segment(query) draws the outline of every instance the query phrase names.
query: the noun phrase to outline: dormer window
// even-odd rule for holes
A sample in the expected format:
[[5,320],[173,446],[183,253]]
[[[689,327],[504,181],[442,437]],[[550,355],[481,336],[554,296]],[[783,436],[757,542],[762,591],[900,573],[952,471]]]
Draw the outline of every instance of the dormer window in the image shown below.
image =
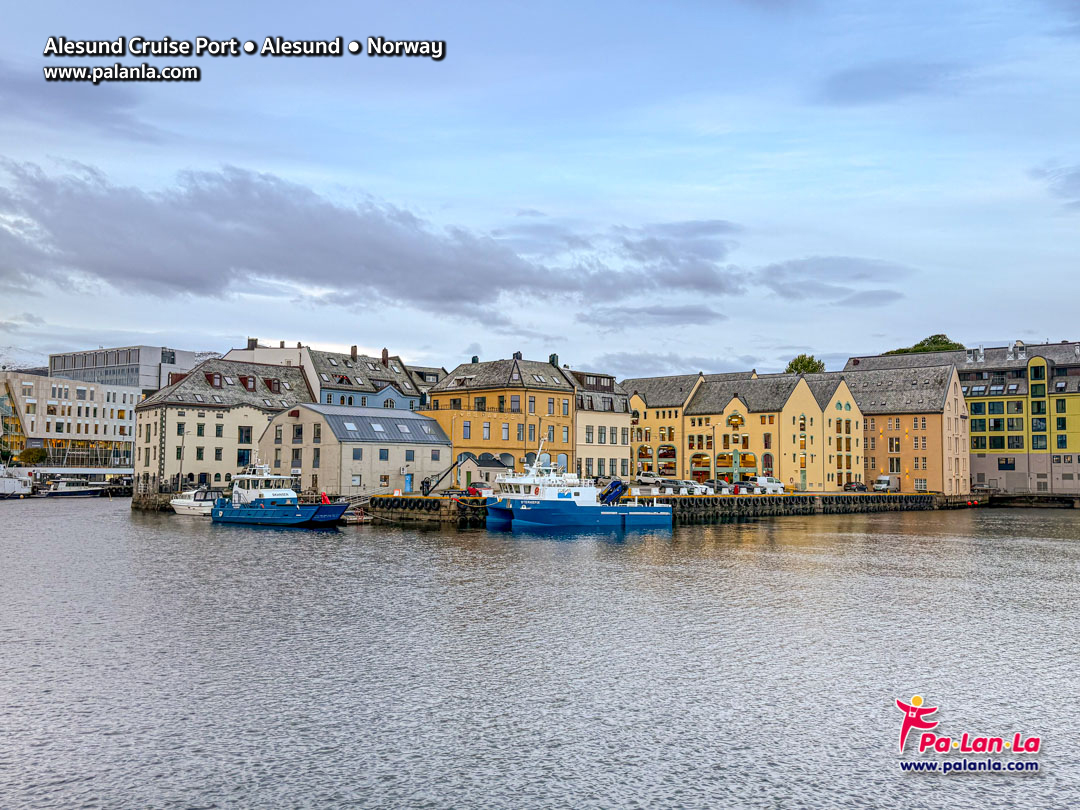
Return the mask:
[[351,361],[347,359],[343,360],[344,364],[347,368],[351,368],[353,367]]
[[546,381],[543,375],[535,374],[533,376],[534,380],[540,383],[546,383]]
[[205,375],[207,381],[213,388],[222,388],[222,378],[220,373],[213,373],[207,372]]
[[367,365],[370,370],[377,370],[377,368],[376,364],[369,362],[368,361]]
[[327,359],[332,366],[338,366],[337,360],[331,357]]
[[276,378],[269,378],[265,380],[265,381],[270,391],[274,393],[280,393],[280,381]]
[[400,369],[397,364],[391,364],[391,369],[396,373],[400,373]]

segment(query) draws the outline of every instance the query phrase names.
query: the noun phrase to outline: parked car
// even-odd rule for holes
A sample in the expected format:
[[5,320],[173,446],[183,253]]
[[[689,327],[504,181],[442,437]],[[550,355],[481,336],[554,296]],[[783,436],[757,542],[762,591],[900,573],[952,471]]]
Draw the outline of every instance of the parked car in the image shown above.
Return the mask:
[[691,490],[687,488],[685,482],[677,479],[661,479],[657,485],[660,489],[661,494],[672,494],[679,495],[692,494]]
[[731,486],[732,494],[740,495],[747,494],[760,494],[762,490],[758,486],[754,480],[745,479],[733,483]]
[[730,494],[731,486],[730,482],[722,479],[708,479],[703,482],[704,485],[712,490],[712,494]]
[[688,494],[699,495],[704,495],[713,494],[712,490],[706,485],[690,480],[682,480],[680,483],[686,488]]
[[637,481],[642,484],[649,485],[658,485],[662,480],[660,476],[653,472],[641,472],[637,477]]
[[864,482],[856,481],[844,483],[843,490],[847,492],[866,492],[869,490]]

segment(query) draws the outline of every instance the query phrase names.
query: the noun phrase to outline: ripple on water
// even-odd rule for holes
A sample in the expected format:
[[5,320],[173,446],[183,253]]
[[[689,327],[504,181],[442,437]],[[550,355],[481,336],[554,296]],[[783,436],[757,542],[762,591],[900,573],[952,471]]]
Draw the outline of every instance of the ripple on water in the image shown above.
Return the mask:
[[[1075,631],[1080,612],[1080,526],[1068,511],[992,511],[807,517],[678,529],[672,534],[558,537],[360,527],[333,533],[244,529],[165,515],[129,513],[124,501],[0,503],[0,807],[482,807],[537,808],[827,806],[1066,806],[1080,801],[1080,766],[1076,764]],[[949,729],[1043,734],[1042,774],[1034,777],[900,775],[894,750],[899,715],[892,701],[918,691],[932,697]]]

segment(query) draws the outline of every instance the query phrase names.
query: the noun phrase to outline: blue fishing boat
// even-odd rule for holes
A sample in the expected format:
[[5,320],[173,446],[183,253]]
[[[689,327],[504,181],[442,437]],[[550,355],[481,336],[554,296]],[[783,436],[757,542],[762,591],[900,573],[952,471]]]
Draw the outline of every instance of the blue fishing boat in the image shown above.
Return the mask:
[[350,505],[346,502],[331,503],[324,494],[322,503],[301,503],[292,486],[292,477],[270,473],[268,465],[255,464],[249,467],[246,473],[233,477],[232,498],[218,498],[211,511],[211,519],[215,523],[297,527],[321,527],[334,526],[341,518]]
[[603,489],[598,488],[593,481],[582,479],[547,462],[541,462],[539,452],[536,461],[523,472],[500,475],[496,480],[500,492],[487,500],[487,526],[496,529],[556,529],[576,527],[600,527],[613,529],[672,528],[672,510],[670,505],[658,503],[655,498],[622,499],[628,489],[626,483],[616,479]]

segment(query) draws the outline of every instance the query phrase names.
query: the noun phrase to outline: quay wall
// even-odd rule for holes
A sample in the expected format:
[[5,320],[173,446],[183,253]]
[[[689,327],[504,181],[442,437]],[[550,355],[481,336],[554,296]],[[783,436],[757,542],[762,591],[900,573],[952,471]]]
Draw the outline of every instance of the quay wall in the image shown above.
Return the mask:
[[[674,523],[699,523],[748,518],[781,516],[896,511],[921,511],[948,508],[966,508],[978,504],[966,498],[952,498],[931,494],[848,494],[830,495],[656,496],[656,502],[672,505]],[[486,522],[485,498],[424,496],[374,496],[365,510],[377,521],[404,524],[446,524],[466,526],[483,526]]]

